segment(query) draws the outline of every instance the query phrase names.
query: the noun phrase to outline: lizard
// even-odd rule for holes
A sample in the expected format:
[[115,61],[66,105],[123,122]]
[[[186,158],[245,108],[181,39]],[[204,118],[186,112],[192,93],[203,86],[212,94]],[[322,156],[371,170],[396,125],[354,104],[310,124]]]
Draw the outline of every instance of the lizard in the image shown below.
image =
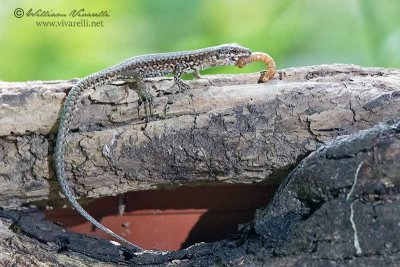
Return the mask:
[[114,238],[128,245],[137,251],[142,251],[143,249],[118,235],[103,225],[88,213],[78,202],[66,175],[65,168],[64,156],[67,139],[74,113],[77,108],[77,104],[84,92],[92,90],[96,87],[108,84],[118,80],[127,81],[130,85],[135,84],[135,90],[144,101],[151,101],[151,96],[146,89],[144,79],[154,77],[160,77],[173,74],[174,78],[174,82],[182,92],[189,87],[181,78],[182,73],[191,73],[198,78],[200,70],[221,66],[235,65],[240,58],[248,58],[252,53],[250,49],[243,47],[238,44],[232,43],[195,50],[165,53],[151,54],[133,57],[113,66],[87,76],[78,81],[70,90],[63,105],[59,121],[59,126],[58,130],[54,155],[54,164],[57,180],[63,193],[74,209],[90,222],[96,227],[105,232]]

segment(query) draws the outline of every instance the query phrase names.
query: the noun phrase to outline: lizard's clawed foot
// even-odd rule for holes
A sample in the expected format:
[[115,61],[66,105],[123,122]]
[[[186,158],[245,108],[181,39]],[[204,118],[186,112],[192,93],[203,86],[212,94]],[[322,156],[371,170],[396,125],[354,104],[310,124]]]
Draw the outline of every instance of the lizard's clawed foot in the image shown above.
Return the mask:
[[145,121],[149,123],[149,119],[152,115],[153,97],[153,96],[147,89],[144,83],[145,82],[140,82],[136,83],[129,83],[129,88],[134,90],[137,94],[139,99],[138,100],[138,104],[137,108],[138,116],[139,117],[140,110],[140,106],[143,104],[144,109],[145,113]]
[[150,93],[145,90],[144,91],[146,92],[141,91],[139,94],[138,107],[138,115],[139,113],[139,107],[143,104],[144,109],[145,113],[145,121],[148,122],[150,121],[150,117],[152,116],[153,97]]
[[190,87],[188,84],[181,80],[181,81],[176,82],[176,84],[178,87],[179,88],[179,92],[183,92],[191,88]]

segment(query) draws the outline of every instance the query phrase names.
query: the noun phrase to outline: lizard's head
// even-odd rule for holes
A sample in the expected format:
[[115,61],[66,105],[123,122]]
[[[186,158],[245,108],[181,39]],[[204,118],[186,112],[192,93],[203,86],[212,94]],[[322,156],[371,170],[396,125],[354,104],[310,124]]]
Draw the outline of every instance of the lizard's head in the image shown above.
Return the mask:
[[235,44],[229,44],[221,45],[220,48],[220,55],[221,59],[225,60],[227,64],[225,65],[235,65],[239,58],[244,57],[249,57],[251,54],[251,50],[238,44],[233,43]]
[[216,57],[217,55],[219,65],[235,65],[240,58],[244,57],[248,57],[250,56],[252,52],[250,49],[243,47],[238,44],[234,43],[230,44],[226,44],[218,46]]

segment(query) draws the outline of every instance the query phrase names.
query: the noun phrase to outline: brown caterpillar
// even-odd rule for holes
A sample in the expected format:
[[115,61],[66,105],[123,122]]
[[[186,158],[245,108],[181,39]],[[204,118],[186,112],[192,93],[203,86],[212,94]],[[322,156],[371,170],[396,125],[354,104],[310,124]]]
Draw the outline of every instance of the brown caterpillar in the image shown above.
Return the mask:
[[267,70],[262,74],[258,81],[260,83],[264,83],[270,80],[274,77],[276,70],[276,65],[274,60],[272,57],[265,53],[259,52],[253,52],[250,57],[245,57],[239,58],[239,59],[236,63],[237,67],[241,68],[250,63],[256,61],[264,62],[267,66]]

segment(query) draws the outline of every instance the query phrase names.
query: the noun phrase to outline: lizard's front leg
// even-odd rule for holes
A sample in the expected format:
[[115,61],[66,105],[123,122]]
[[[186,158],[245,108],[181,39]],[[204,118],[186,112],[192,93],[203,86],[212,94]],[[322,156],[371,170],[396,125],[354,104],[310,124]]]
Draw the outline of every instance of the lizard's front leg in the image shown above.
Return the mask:
[[138,115],[139,113],[139,107],[143,104],[145,112],[145,119],[147,123],[149,121],[149,117],[152,116],[153,97],[149,91],[148,90],[145,83],[144,79],[138,75],[133,76],[135,77],[124,78],[120,78],[128,83],[128,88],[136,92],[139,98],[138,103]]
[[138,114],[139,112],[139,107],[142,103],[144,108],[145,114],[145,121],[149,123],[149,117],[152,116],[153,97],[149,91],[148,91],[145,83],[143,79],[140,79],[139,81],[133,82],[128,83],[128,87],[133,90],[137,93],[139,98],[138,103]]
[[181,78],[182,74],[182,69],[180,65],[179,64],[175,66],[174,73],[174,79],[175,83],[178,87],[179,88],[179,92],[182,92],[190,88]]
[[194,75],[195,79],[201,79],[202,78],[199,70],[195,69],[193,72],[193,77]]

